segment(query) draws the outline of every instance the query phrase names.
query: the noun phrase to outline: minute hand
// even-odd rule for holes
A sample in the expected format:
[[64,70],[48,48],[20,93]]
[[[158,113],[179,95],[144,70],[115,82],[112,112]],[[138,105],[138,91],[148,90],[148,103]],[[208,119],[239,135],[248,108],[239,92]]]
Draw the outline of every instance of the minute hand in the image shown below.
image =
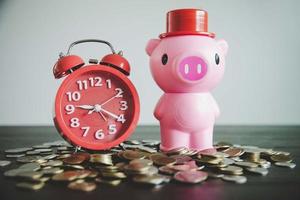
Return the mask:
[[116,119],[120,118],[116,115],[102,108],[101,107],[101,111],[107,114]]

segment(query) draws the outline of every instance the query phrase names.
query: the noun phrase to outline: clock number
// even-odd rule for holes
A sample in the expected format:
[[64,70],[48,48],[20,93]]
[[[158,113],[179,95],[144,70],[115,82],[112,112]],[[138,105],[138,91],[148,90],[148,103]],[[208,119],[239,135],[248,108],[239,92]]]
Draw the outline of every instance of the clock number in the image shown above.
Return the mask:
[[102,86],[102,82],[101,84],[102,80],[100,77],[96,77],[94,78],[95,80],[95,85],[93,86],[98,87]]
[[124,118],[124,114],[120,114],[118,117],[117,121],[123,123],[127,120]]
[[68,92],[66,93],[68,100],[69,101],[73,101],[71,100],[75,101],[79,101],[81,97],[80,93],[77,91],[73,92],[72,94],[72,92]]
[[116,125],[117,124],[110,124],[108,130],[109,130],[109,134],[112,135],[116,133],[117,132]]
[[81,136],[86,137],[90,128],[91,127],[86,126],[88,127],[81,127],[81,130],[84,130],[83,135]]
[[116,94],[117,99],[118,98],[123,97],[123,93],[124,93],[122,89],[120,88],[115,88],[115,91],[119,92]]
[[99,130],[95,132],[95,138],[98,139],[104,139],[104,134],[102,129],[99,129]]
[[65,106],[65,110],[67,111],[67,114],[72,114],[75,110],[75,109],[74,105],[69,104]]
[[93,87],[94,87],[94,79],[95,78],[91,77],[89,79],[90,82],[90,86]]
[[120,110],[124,110],[123,111],[128,109],[127,101],[120,101],[121,106],[120,109]]
[[107,88],[110,89],[111,87],[111,80],[109,79],[106,80]]
[[73,128],[79,127],[80,126],[79,119],[77,118],[73,118],[70,120],[71,122],[70,126]]
[[83,81],[80,80],[78,81],[77,82],[79,89],[80,90],[84,90],[82,89],[86,90],[88,88],[88,84],[87,80],[83,80]]

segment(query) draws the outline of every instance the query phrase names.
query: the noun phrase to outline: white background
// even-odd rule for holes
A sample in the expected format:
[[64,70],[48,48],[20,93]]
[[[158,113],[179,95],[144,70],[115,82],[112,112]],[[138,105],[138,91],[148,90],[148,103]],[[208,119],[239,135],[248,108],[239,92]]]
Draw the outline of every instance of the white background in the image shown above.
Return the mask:
[[[52,68],[58,57],[60,51],[66,51],[68,45],[75,40],[86,38],[97,38],[110,41],[117,50],[123,50],[126,58],[130,61],[132,68],[132,73],[130,77],[136,86],[141,100],[141,113],[140,124],[158,124],[151,114],[156,103],[162,93],[153,81],[149,71],[148,58],[144,50],[148,39],[155,38],[161,33],[165,31],[165,16],[167,11],[177,8],[205,8],[209,14],[209,31],[216,33],[217,37],[226,39],[230,45],[224,80],[213,93],[221,109],[222,114],[217,123],[235,125],[265,124],[270,125],[291,125],[300,124],[300,94],[299,90],[300,62],[300,16],[299,12],[300,1],[294,0],[207,0],[203,1],[181,0],[130,0],[126,1],[116,0],[105,1],[101,0],[80,0],[76,1],[54,0],[5,0],[0,2],[0,125],[52,125],[52,109],[55,95],[60,83],[52,74]],[[73,51],[86,59],[91,58],[100,58],[110,51],[107,47],[95,45],[82,45]]]

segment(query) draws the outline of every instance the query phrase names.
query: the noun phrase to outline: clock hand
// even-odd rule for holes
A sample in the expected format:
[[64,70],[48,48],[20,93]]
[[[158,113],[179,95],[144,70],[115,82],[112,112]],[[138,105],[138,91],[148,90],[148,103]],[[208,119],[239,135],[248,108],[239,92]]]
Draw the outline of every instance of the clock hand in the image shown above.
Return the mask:
[[117,95],[116,95],[112,97],[101,104],[100,105],[102,106],[114,99]]
[[88,114],[92,114],[95,110],[96,109],[91,109],[93,110],[88,111]]
[[79,108],[87,110],[93,110],[94,108],[94,106],[90,105],[78,105],[74,107]]
[[107,114],[116,119],[120,118],[116,115],[102,108],[100,108],[100,112],[101,111]]
[[101,111],[99,111],[99,113],[106,122],[107,120],[106,118]]

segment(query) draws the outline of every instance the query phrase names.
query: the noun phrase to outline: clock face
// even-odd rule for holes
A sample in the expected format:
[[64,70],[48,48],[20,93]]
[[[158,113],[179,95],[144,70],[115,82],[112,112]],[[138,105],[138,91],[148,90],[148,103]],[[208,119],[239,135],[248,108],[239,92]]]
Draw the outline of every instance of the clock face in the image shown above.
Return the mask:
[[56,122],[61,130],[63,135],[77,145],[90,149],[107,149],[120,143],[127,138],[136,124],[139,113],[139,106],[137,93],[132,84],[125,75],[116,70],[105,66],[96,65],[92,66],[88,66],[76,71],[68,77],[63,83],[58,92],[55,104],[56,118]]

